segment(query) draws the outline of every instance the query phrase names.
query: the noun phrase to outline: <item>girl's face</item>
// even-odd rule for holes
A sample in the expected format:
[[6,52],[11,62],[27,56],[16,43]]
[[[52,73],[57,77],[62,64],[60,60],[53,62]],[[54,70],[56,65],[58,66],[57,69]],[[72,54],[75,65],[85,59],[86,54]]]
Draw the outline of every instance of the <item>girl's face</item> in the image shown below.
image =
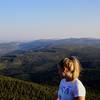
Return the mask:
[[64,78],[66,78],[68,73],[68,69],[66,68],[64,68],[58,67],[58,73],[61,79]]
[[61,79],[65,77],[64,69],[60,67],[58,69],[58,73]]

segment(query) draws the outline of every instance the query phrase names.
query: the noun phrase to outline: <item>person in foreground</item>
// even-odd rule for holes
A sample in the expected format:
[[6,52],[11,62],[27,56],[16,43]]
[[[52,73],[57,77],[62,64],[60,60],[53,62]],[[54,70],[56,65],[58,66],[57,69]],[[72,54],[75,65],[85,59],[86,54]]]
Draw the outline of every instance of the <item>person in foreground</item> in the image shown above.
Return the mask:
[[84,85],[82,83],[78,78],[80,74],[80,64],[79,60],[75,57],[72,56],[72,57],[62,59],[58,64],[58,72],[61,78],[61,80],[58,91],[57,92],[53,97],[52,100],[85,100],[86,92]]

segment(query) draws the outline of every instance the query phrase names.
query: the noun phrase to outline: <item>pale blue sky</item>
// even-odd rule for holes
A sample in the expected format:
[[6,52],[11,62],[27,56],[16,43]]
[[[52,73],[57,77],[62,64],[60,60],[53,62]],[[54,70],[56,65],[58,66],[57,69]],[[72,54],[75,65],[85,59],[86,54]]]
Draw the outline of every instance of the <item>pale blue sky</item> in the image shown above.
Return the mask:
[[0,0],[0,42],[13,41],[22,41],[27,40],[25,41],[37,39],[54,38],[68,38],[73,37],[78,38],[83,37],[100,38],[100,0]]

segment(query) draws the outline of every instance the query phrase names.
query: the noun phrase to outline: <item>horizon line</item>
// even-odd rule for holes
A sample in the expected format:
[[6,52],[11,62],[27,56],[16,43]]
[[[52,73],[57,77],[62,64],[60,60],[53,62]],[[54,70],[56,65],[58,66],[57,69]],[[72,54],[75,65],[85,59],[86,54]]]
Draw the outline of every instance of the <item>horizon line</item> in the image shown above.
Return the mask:
[[69,38],[65,37],[67,38],[49,38],[45,39],[47,38],[42,38],[30,40],[18,40],[12,41],[14,40],[10,41],[0,41],[0,44],[5,43],[3,44],[10,43],[15,43],[28,42],[36,41],[43,40],[58,40],[71,39],[89,39],[96,40],[100,40],[100,38],[88,37],[67,37]]

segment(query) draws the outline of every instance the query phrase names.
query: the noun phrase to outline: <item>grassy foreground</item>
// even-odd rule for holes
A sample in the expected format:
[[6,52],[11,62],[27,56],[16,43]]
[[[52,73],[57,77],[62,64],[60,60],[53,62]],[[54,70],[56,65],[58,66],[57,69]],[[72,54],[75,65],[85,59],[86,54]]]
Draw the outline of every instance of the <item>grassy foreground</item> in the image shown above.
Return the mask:
[[[56,89],[58,88],[55,86],[42,85],[30,82],[28,82],[12,78],[3,76],[0,76],[0,100],[51,100],[51,97]],[[86,100],[100,100],[100,94],[99,90],[98,90],[91,88],[86,87],[87,93],[87,95]]]

